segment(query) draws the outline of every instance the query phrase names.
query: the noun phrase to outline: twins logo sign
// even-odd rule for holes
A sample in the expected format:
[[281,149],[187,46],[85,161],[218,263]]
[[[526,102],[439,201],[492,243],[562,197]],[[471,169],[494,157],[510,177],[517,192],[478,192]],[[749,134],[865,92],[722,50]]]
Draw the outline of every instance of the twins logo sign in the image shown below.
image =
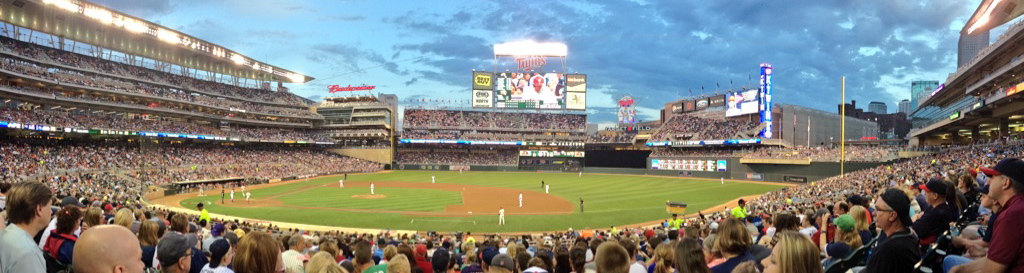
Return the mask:
[[526,58],[517,58],[514,60],[518,67],[518,71],[532,71],[545,65],[546,65],[546,58],[542,57],[530,57]]

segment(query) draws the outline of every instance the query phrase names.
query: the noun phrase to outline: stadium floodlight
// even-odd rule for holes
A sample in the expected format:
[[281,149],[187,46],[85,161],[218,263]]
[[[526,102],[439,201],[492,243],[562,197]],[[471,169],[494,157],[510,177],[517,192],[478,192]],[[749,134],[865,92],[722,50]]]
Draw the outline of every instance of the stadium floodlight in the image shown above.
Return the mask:
[[131,32],[138,33],[148,31],[149,27],[146,23],[130,18],[126,17],[122,17],[120,21],[115,20],[115,25],[121,25],[127,30]]
[[287,77],[294,83],[301,83],[305,80],[305,76],[298,73],[292,73],[287,75]]
[[233,53],[230,58],[235,64],[240,65],[244,64],[245,60],[245,59],[242,55],[235,53]]
[[995,27],[1006,23],[1024,14],[1024,0],[984,0],[982,2],[963,28],[961,32],[967,35],[974,35],[978,33],[990,30]]
[[157,36],[159,40],[170,43],[175,44],[181,43],[181,36],[179,35],[175,32],[167,29],[161,28],[157,30]]
[[563,57],[567,56],[567,44],[551,42],[547,43],[541,43],[533,41],[518,41],[494,45],[494,54],[497,56],[527,56],[550,57]]
[[88,17],[97,20],[102,23],[106,25],[110,25],[114,21],[114,17],[112,12],[104,8],[92,6],[88,6],[83,10],[83,14]]
[[53,5],[61,9],[62,9],[73,12],[80,12],[80,6],[74,2],[70,0],[43,0],[44,4],[48,4]]

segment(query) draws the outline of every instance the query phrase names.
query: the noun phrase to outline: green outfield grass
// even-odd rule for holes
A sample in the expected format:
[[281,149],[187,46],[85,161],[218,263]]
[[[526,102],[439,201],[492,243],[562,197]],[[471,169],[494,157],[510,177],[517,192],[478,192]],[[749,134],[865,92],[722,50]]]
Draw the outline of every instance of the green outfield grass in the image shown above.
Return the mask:
[[[624,225],[670,218],[665,212],[665,200],[688,203],[688,212],[694,212],[718,205],[741,196],[759,194],[784,187],[777,185],[731,182],[721,185],[718,180],[687,179],[653,176],[585,174],[581,179],[576,173],[536,173],[468,172],[464,173],[441,171],[397,171],[389,173],[349,176],[344,189],[336,188],[338,177],[327,177],[251,191],[254,199],[274,198],[287,206],[280,207],[244,208],[219,206],[219,192],[207,192],[212,196],[192,198],[182,201],[182,207],[191,208],[199,201],[212,203],[206,207],[212,213],[275,221],[358,228],[492,232],[550,231],[572,228],[606,228],[612,225]],[[567,200],[575,206],[581,196],[586,200],[586,213],[579,213],[578,208],[570,215],[508,215],[504,226],[497,226],[497,216],[443,217],[411,216],[398,213],[375,213],[340,211],[329,209],[295,209],[286,205],[309,207],[390,210],[401,211],[443,211],[446,206],[463,204],[459,192],[427,189],[387,188],[384,192],[389,198],[379,200],[355,199],[350,196],[368,193],[368,188],[349,186],[349,182],[370,181],[392,181],[430,183],[430,176],[436,176],[438,183],[462,184],[517,189],[542,192],[540,185],[541,179],[551,185],[551,194]],[[244,202],[244,198],[236,192],[236,202]]]

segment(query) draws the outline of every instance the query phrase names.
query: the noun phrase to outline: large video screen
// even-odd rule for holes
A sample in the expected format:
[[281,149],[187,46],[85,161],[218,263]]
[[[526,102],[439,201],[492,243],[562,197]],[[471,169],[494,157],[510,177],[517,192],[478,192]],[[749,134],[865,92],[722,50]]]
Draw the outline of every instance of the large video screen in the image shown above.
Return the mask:
[[585,157],[585,151],[572,151],[550,150],[520,150],[520,156],[523,157]]
[[564,75],[560,73],[510,72],[498,73],[496,79],[495,108],[524,109],[565,109],[565,82]]
[[759,98],[760,94],[758,89],[751,89],[745,91],[737,92],[728,94],[726,104],[726,117],[728,117],[758,113],[759,109]]

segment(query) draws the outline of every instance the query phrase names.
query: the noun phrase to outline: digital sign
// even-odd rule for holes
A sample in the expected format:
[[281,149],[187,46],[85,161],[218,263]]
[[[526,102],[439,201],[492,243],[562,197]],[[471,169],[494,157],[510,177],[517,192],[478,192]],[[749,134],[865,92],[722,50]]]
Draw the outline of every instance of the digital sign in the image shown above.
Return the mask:
[[561,109],[565,108],[565,81],[562,73],[535,73],[529,72],[525,73],[507,72],[497,74],[496,81],[495,108],[545,109]]
[[700,100],[696,100],[695,104],[696,106],[696,110],[701,110],[705,109],[709,107],[709,100],[707,99],[698,99]]
[[765,63],[760,64],[760,86],[761,90],[759,114],[760,112],[760,122],[765,125],[763,130],[760,132],[760,136],[764,138],[772,138],[772,129],[773,124],[772,117],[772,82],[773,68],[771,64]]
[[494,81],[494,74],[490,72],[473,71],[473,84],[472,90],[492,90]]
[[724,95],[717,95],[719,96],[714,96],[709,98],[709,103],[708,107],[718,107],[725,106],[726,96]]
[[716,172],[727,172],[727,160],[710,160],[688,159],[651,159],[651,169],[660,170],[670,170],[693,171]]
[[493,95],[493,91],[489,90],[473,90],[472,95],[472,108],[492,108],[494,100]]
[[690,112],[695,110],[695,102],[691,100],[692,101],[684,101],[683,104],[683,111],[686,112]]
[[586,92],[567,92],[566,95],[567,96],[566,101],[566,109],[571,110],[586,110]]
[[635,99],[628,95],[626,95],[618,100],[618,109],[617,114],[618,120],[620,124],[629,124],[636,123]]
[[523,157],[584,157],[585,153],[584,151],[570,151],[548,150],[520,150],[520,156]]
[[730,117],[751,114],[758,113],[760,100],[759,97],[759,90],[753,89],[727,94],[726,107],[726,117]]

